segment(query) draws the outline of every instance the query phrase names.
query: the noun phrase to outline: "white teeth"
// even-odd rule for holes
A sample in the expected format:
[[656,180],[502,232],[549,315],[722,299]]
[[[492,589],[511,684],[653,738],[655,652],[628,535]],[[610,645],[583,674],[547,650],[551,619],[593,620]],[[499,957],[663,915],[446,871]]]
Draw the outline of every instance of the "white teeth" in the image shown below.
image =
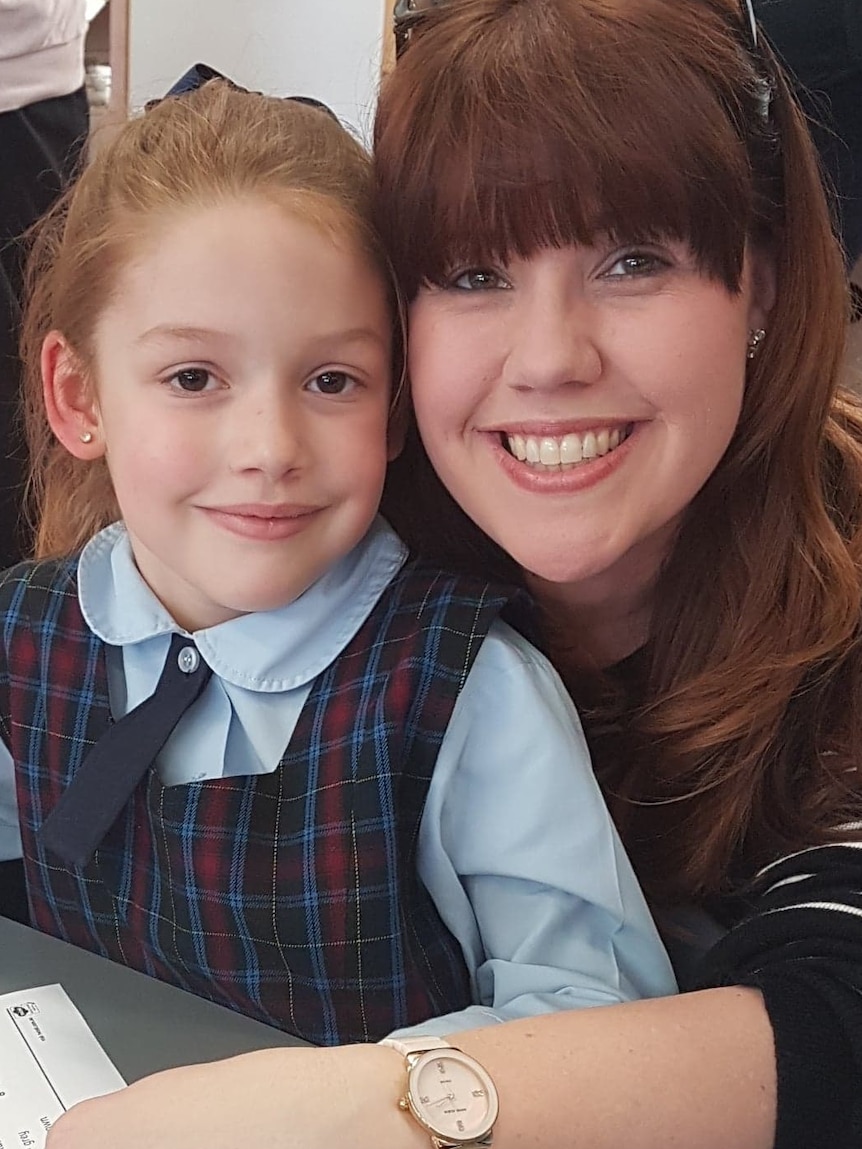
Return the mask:
[[536,467],[540,466],[552,468],[571,465],[601,457],[614,450],[628,437],[628,429],[618,427],[604,428],[582,434],[573,433],[560,437],[545,436],[540,438],[515,434],[505,436],[510,453],[520,461]]
[[561,441],[560,448],[560,462],[563,464],[571,464],[581,462],[583,457],[581,439],[579,435],[575,434],[566,435]]
[[540,461],[543,465],[550,466],[559,465],[561,460],[560,445],[556,440],[549,438],[543,438],[540,444]]

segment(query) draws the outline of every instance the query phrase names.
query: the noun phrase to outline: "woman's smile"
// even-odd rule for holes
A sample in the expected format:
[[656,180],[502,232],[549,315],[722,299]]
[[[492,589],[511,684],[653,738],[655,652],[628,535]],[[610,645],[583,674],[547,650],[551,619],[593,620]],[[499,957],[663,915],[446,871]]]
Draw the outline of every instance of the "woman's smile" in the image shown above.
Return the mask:
[[515,458],[533,467],[543,469],[566,468],[587,463],[616,450],[628,437],[632,428],[631,422],[601,426],[580,433],[576,431],[563,434],[544,434],[540,432],[501,432],[501,443]]
[[490,447],[506,475],[522,489],[540,494],[573,493],[590,489],[617,472],[631,452],[633,438],[643,422],[630,422],[622,425],[607,426],[583,432],[570,432],[564,435],[505,433],[487,435]]

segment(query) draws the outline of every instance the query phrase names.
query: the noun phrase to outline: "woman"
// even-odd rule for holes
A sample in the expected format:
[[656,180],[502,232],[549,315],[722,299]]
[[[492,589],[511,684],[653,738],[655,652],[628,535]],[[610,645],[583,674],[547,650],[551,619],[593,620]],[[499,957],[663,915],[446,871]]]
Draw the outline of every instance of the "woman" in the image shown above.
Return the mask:
[[[862,904],[858,847],[862,604],[862,418],[839,392],[847,290],[810,140],[774,59],[734,0],[456,0],[403,25],[401,58],[383,90],[376,133],[381,222],[410,305],[410,370],[417,417],[430,458],[453,498],[494,542],[489,551],[432,482],[415,442],[392,486],[391,512],[415,540],[452,558],[460,535],[464,560],[487,567],[506,554],[524,571],[552,650],[583,712],[600,776],[669,939],[720,938],[696,965],[689,984],[705,988],[678,997],[554,1015],[457,1035],[457,1045],[488,1071],[501,1101],[494,1146],[587,1145],[594,1149],[802,1149],[857,1146],[862,1128]],[[58,1126],[50,1149],[200,1145],[428,1147],[429,1132],[396,1105],[405,1081],[404,1059],[387,1047],[275,1051],[169,1074],[75,1111]]]

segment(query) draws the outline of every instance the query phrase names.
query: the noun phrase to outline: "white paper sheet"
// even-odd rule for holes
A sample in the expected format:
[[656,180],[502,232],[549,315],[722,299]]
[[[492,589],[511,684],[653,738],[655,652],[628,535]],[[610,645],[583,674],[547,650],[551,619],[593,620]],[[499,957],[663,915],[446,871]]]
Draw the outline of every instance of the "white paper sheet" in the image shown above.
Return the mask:
[[124,1086],[124,1081],[61,986],[51,985],[0,996],[0,1149],[44,1149],[47,1131],[63,1112],[79,1101],[112,1092]]

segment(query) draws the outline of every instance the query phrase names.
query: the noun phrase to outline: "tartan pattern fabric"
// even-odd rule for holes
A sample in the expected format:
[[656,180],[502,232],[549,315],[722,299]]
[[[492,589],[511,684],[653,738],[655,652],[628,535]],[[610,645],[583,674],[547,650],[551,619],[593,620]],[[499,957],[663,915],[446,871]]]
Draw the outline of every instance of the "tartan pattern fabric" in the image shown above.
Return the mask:
[[15,761],[24,857],[33,919],[40,929],[319,1044],[377,1040],[392,1030],[465,1006],[470,1000],[469,979],[459,944],[446,928],[416,873],[417,835],[436,756],[456,701],[476,654],[506,597],[483,584],[410,565],[398,574],[354,639],[314,684],[282,762],[273,774],[164,787],[152,769],[88,865],[68,871],[40,846],[36,833],[87,753],[111,722],[104,645],[86,626],[78,606],[75,559],[21,564],[0,578],[0,601],[5,659],[0,678],[0,726]]

